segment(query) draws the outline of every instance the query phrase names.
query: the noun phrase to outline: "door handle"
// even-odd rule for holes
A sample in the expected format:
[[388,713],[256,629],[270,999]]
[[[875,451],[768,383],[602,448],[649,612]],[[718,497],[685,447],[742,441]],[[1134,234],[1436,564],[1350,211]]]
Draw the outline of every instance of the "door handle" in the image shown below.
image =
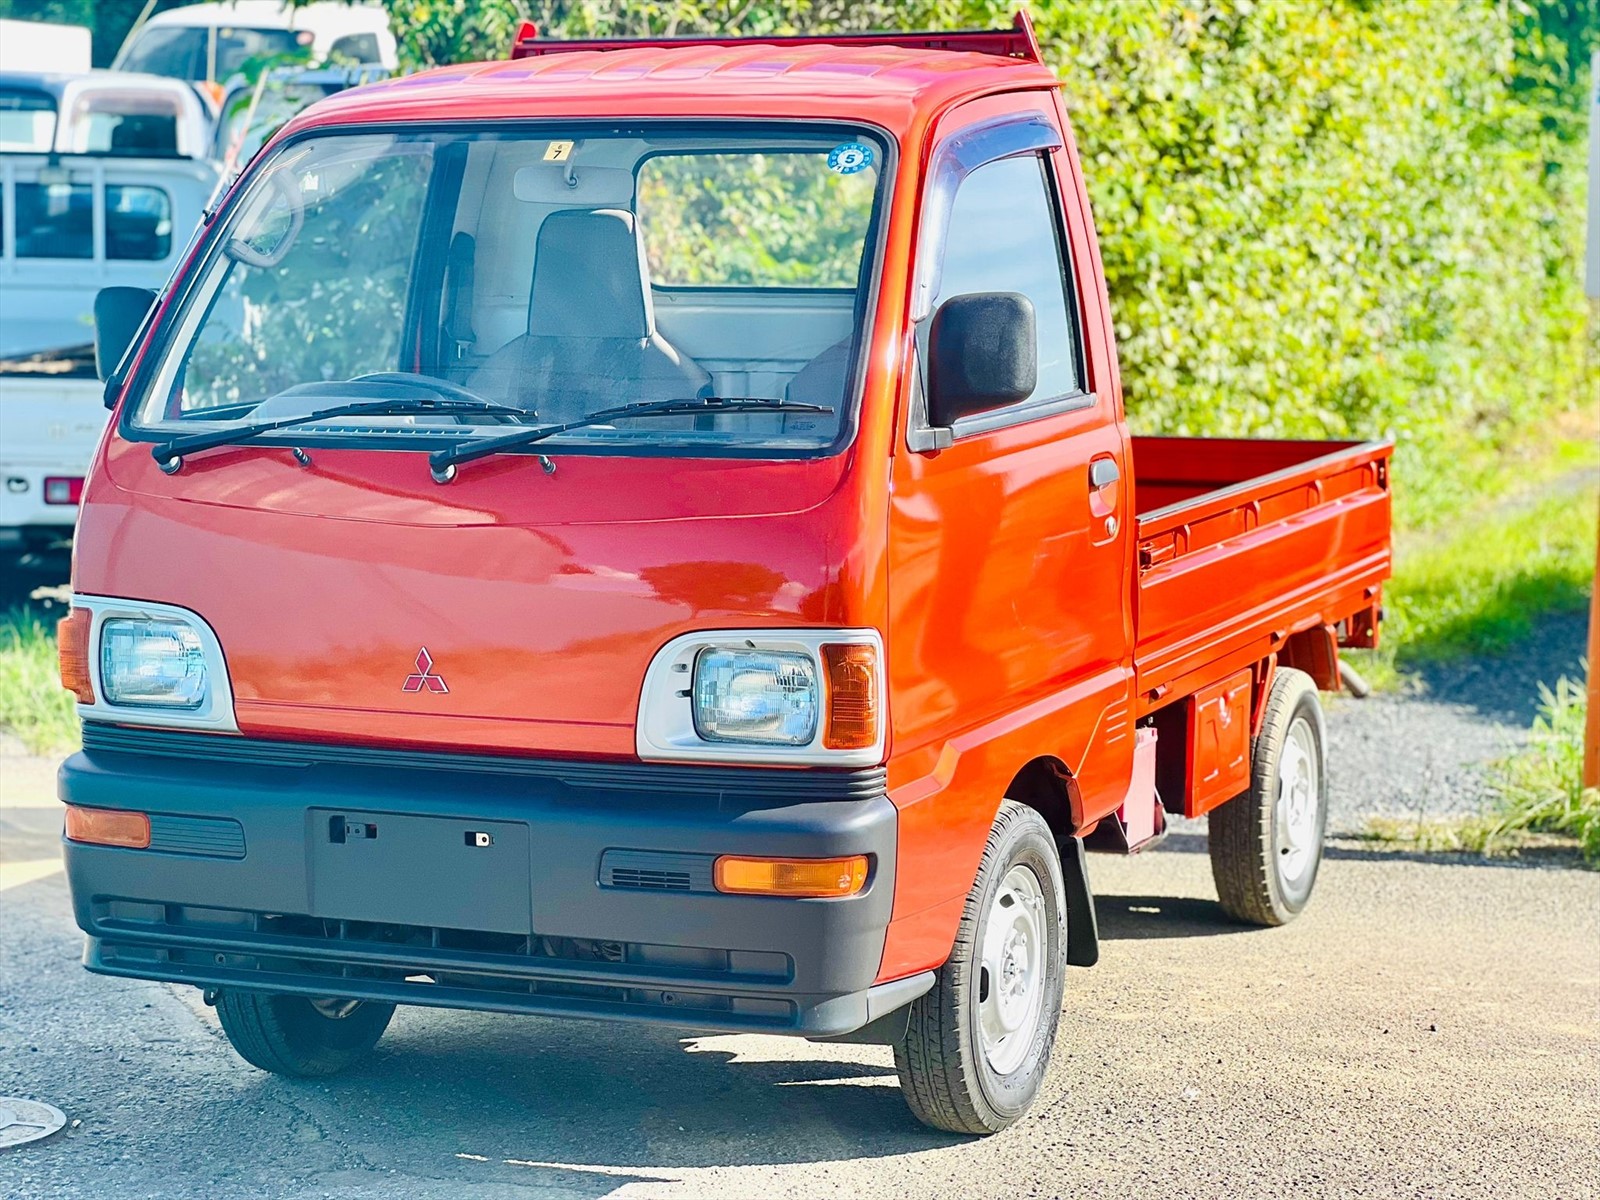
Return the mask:
[[1116,483],[1120,478],[1120,470],[1115,460],[1110,458],[1101,458],[1093,461],[1090,465],[1090,479],[1091,487],[1097,491]]

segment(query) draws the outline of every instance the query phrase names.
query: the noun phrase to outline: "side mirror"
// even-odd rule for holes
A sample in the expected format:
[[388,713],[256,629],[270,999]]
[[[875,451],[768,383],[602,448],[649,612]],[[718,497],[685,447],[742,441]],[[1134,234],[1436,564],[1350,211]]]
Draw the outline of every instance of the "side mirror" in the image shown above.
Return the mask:
[[94,301],[95,355],[97,376],[103,381],[110,380],[154,305],[157,295],[154,290],[127,286],[114,286],[100,289]]
[[934,314],[929,334],[928,419],[931,426],[950,427],[958,418],[1018,403],[1032,395],[1037,383],[1037,340],[1035,310],[1029,298],[1011,291],[957,295],[945,301]]

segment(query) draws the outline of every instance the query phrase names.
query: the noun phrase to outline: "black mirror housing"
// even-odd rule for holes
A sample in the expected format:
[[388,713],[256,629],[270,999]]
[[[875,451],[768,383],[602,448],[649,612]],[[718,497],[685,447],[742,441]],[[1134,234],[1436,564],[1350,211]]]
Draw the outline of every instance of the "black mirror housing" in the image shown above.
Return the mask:
[[95,351],[96,372],[101,381],[110,381],[153,307],[158,294],[152,289],[124,286],[113,286],[100,289],[94,301]]
[[1029,298],[1013,291],[956,295],[945,301],[934,314],[929,334],[928,417],[931,426],[948,427],[961,417],[1000,408],[1029,398],[1037,387],[1037,339],[1035,310]]

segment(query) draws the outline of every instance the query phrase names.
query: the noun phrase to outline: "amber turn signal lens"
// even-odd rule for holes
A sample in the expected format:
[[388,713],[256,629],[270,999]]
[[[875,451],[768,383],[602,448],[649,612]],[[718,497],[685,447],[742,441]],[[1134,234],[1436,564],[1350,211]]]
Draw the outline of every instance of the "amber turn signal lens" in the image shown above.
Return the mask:
[[821,647],[828,683],[828,716],[823,739],[824,747],[830,749],[864,749],[872,747],[878,741],[879,715],[877,676],[877,652],[875,646],[858,644],[828,644]]
[[70,805],[66,807],[65,832],[67,839],[75,842],[140,849],[148,848],[150,841],[150,824],[148,815],[140,812],[89,808]]
[[758,858],[731,856],[718,857],[714,867],[714,885],[719,892],[797,897],[851,896],[860,891],[865,883],[868,871],[868,857],[860,855],[844,858],[818,859]]
[[62,686],[74,694],[79,702],[93,705],[95,697],[89,669],[89,643],[93,615],[86,609],[73,608],[57,625],[59,664]]

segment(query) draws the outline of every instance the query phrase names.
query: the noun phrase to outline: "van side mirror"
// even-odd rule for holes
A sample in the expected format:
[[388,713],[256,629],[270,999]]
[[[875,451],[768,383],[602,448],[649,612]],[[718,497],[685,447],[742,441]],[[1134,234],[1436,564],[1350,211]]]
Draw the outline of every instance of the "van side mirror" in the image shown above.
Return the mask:
[[96,373],[103,382],[110,380],[154,305],[158,293],[151,289],[126,286],[113,286],[100,289],[94,301],[95,351]]
[[1029,298],[1014,292],[960,294],[945,301],[934,314],[929,334],[928,419],[932,426],[950,427],[960,417],[1004,407],[1029,398],[1037,385],[1037,340],[1035,310]]

